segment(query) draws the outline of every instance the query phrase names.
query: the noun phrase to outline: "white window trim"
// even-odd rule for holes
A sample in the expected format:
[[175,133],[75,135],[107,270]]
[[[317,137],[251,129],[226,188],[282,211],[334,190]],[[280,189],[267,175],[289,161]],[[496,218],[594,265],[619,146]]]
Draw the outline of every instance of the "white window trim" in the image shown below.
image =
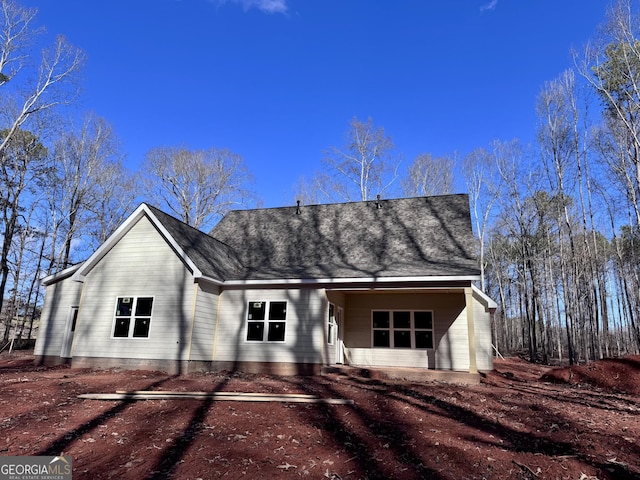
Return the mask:
[[[326,332],[327,332],[327,344],[331,346],[335,345],[335,340],[337,333],[337,326],[336,315],[338,307],[334,303],[329,303],[328,312]],[[333,308],[333,318],[331,315],[331,311]]]
[[[245,343],[254,344],[263,344],[267,343],[274,344],[281,344],[286,343],[287,335],[287,331],[289,302],[287,300],[275,299],[270,300],[255,300],[246,302],[245,307],[245,336],[244,334]],[[284,340],[268,340],[269,323],[281,323],[282,322],[286,323],[285,324]],[[264,322],[265,326],[263,330],[263,340],[248,340],[249,326],[249,322]],[[249,319],[249,307],[251,303],[260,303],[263,302],[267,304],[265,311],[265,318],[260,320]],[[285,303],[285,320],[269,320],[269,314],[271,307],[271,303]]]
[[[425,309],[375,309],[371,311],[371,348],[377,348],[411,350],[435,350],[435,320],[433,310]],[[397,331],[410,331],[411,347],[394,347],[394,336],[393,334],[396,329],[393,328],[393,312],[410,312],[410,329],[398,328]],[[415,320],[414,313],[416,312],[431,312],[432,329],[415,329]],[[432,335],[432,346],[427,348],[417,348],[415,345],[415,331],[430,331]],[[374,312],[389,312],[389,328],[373,328],[373,318]],[[389,347],[374,346],[374,331],[389,331]]]
[[[151,336],[151,326],[155,304],[155,296],[151,295],[119,295],[115,297],[115,304],[113,314],[113,320],[111,328],[111,339],[118,340],[148,340]],[[152,298],[151,314],[148,316],[140,316],[136,318],[149,318],[149,334],[144,337],[133,337],[133,331],[135,327],[135,308],[139,298]],[[128,334],[126,337],[114,336],[117,318],[125,318],[121,315],[117,315],[118,301],[121,298],[133,298],[132,313],[130,317],[130,321]]]

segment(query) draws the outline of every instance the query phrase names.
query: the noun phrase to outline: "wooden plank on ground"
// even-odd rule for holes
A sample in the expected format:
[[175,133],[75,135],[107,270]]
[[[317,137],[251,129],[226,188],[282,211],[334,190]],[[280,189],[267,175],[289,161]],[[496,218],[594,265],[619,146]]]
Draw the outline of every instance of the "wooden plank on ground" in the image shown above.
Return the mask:
[[232,395],[219,395],[214,392],[196,392],[199,393],[208,393],[208,395],[158,394],[113,393],[104,393],[86,394],[78,395],[78,398],[83,399],[110,401],[154,400],[201,399],[209,398],[219,401],[258,402],[279,402],[296,403],[319,404],[348,405],[354,404],[354,401],[349,399],[317,398],[296,397],[279,395],[244,395],[240,394]]
[[136,390],[132,391],[116,390],[116,394],[129,394],[152,395],[175,395],[177,396],[184,395],[196,397],[208,397],[213,395],[217,397],[231,396],[264,397],[276,397],[299,398],[321,398],[316,395],[293,393],[285,393],[281,394],[250,392],[233,392],[217,391],[213,392],[201,391],[178,391],[156,390],[151,391],[145,390]]

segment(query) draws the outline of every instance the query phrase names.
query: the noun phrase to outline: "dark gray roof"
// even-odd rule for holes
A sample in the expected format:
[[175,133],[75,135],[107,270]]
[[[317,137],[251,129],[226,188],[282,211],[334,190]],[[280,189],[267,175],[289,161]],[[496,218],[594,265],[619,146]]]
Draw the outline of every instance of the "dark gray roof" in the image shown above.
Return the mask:
[[148,207],[184,252],[189,257],[205,276],[220,280],[235,277],[244,270],[236,254],[229,246],[167,214],[156,208],[147,204]]
[[378,209],[375,201],[305,206],[294,207],[230,211],[209,234],[231,248],[244,268],[235,270],[228,264],[224,269],[227,280],[250,280],[395,277],[432,276],[471,276],[479,274],[467,195],[447,195],[443,196],[380,200]]

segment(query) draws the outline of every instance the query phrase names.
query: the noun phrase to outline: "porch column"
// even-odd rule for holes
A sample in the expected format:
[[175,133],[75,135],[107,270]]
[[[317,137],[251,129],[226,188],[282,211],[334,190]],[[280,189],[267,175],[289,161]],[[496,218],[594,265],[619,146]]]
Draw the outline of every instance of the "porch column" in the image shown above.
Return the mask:
[[466,304],[466,312],[468,331],[469,359],[469,373],[478,373],[477,367],[476,356],[475,331],[473,301],[473,291],[471,287],[464,288]]

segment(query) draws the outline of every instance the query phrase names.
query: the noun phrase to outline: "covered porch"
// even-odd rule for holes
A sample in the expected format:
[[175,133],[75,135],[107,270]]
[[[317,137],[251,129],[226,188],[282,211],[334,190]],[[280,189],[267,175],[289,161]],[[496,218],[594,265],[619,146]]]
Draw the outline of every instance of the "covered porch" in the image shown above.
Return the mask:
[[326,292],[329,305],[330,326],[334,321],[335,339],[329,338],[326,366],[329,372],[334,368],[347,375],[360,371],[359,377],[380,375],[390,378],[453,381],[457,383],[478,383],[478,371],[492,370],[492,362],[490,316],[495,310],[495,303],[469,282],[447,283],[420,287],[405,285],[352,289],[333,289]]

